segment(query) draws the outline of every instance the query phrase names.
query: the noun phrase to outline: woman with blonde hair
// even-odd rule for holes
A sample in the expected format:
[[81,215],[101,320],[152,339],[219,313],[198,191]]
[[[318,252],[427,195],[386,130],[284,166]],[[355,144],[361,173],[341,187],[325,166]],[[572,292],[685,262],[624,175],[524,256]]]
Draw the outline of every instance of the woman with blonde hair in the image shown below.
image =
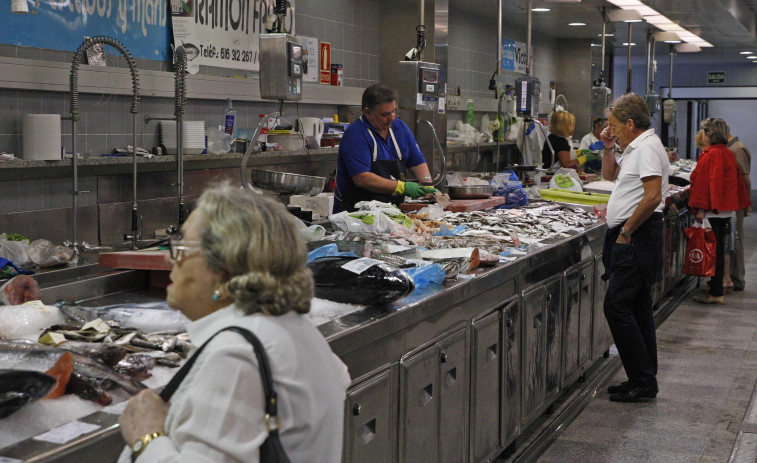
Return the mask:
[[[550,134],[544,144],[542,150],[542,164],[549,169],[562,167],[567,168],[572,168],[580,172],[580,163],[577,159],[576,153],[572,146],[571,137],[575,130],[575,116],[569,112],[563,111],[556,111],[551,115],[549,127]],[[552,150],[549,149],[551,144]]]
[[[194,353],[182,370],[160,395],[151,390],[142,391],[131,399],[119,420],[121,433],[127,445],[118,461],[123,463],[207,461],[220,462],[257,462],[276,437],[291,462],[341,462],[343,418],[345,391],[350,381],[347,369],[305,314],[309,311],[314,285],[310,271],[306,266],[306,247],[293,220],[283,205],[224,183],[205,191],[179,232],[169,238],[170,283],[167,289],[167,302],[194,321],[187,327]],[[268,367],[256,355],[261,349],[269,358]],[[168,402],[164,400],[166,389],[175,391]],[[259,340],[261,346],[254,348],[250,333]],[[268,389],[265,377],[272,378],[272,388]],[[271,389],[277,394],[271,403]]]

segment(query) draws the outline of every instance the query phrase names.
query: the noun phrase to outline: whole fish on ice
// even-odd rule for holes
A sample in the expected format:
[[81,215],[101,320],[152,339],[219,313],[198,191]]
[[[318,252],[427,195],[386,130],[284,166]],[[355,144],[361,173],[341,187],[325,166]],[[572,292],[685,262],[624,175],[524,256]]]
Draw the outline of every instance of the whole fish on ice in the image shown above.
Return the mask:
[[185,331],[186,327],[191,321],[180,311],[170,308],[166,302],[154,302],[150,303],[130,304],[119,304],[97,307],[91,307],[71,305],[61,305],[61,311],[67,316],[82,324],[99,318],[105,321],[113,321],[124,327],[136,328],[148,333],[157,331],[172,330]]
[[[0,340],[0,369],[21,369],[41,371],[47,371],[53,367],[63,354],[70,352],[73,357],[73,371],[67,391],[82,395],[76,387],[77,382],[74,377],[78,378],[82,386],[87,386],[96,383],[104,389],[111,383],[115,383],[130,394],[135,394],[146,387],[138,381],[127,377],[115,371],[106,365],[92,358],[65,350],[40,344],[35,342],[20,340]],[[106,402],[107,398],[98,397],[98,399],[86,398],[100,402]]]

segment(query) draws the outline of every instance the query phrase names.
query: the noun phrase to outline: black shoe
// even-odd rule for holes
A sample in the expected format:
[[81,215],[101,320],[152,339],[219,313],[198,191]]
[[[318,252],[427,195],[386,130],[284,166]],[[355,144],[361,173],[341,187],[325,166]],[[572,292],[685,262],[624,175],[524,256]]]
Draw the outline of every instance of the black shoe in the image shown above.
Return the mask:
[[607,392],[610,394],[614,394],[619,393],[626,392],[634,387],[630,382],[631,381],[625,381],[617,385],[607,387]]
[[655,398],[658,392],[658,387],[656,386],[643,387],[639,386],[634,386],[629,390],[612,394],[609,399],[610,401],[619,402],[637,402],[643,399],[651,399]]

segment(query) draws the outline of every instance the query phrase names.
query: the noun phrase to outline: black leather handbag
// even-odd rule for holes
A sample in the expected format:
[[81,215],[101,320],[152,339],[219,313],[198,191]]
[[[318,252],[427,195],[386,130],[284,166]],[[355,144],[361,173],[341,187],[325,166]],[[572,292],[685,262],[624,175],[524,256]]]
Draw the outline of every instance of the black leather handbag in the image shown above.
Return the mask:
[[224,331],[233,331],[243,336],[253,347],[258,361],[265,397],[265,422],[269,435],[260,447],[260,463],[290,463],[279,438],[279,429],[280,425],[277,410],[277,395],[274,389],[269,362],[263,346],[259,339],[251,332],[243,327],[231,326],[217,332],[201,346],[164,388],[159,395],[165,402],[169,401],[181,382],[190,370],[194,362],[208,343],[217,335]]

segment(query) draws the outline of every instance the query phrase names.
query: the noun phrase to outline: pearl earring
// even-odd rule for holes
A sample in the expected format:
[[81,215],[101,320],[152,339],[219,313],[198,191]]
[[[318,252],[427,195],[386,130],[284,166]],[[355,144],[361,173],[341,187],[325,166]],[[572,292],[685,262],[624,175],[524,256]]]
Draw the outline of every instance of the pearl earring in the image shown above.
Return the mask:
[[218,289],[216,289],[213,294],[212,299],[215,301],[219,301],[221,297],[221,291]]

